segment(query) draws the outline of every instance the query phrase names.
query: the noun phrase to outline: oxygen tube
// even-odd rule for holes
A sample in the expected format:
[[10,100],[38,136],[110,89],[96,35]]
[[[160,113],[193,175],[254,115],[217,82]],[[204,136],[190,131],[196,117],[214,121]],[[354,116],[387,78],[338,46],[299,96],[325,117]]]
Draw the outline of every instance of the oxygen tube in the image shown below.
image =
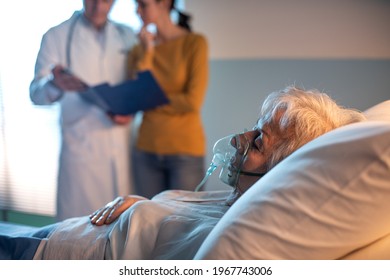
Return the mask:
[[[212,161],[209,166],[203,179],[197,186],[195,189],[195,192],[198,192],[206,182],[208,178],[219,166],[226,167],[228,166],[232,159],[235,155],[236,150],[231,144],[231,140],[234,136],[235,135],[230,135],[220,139],[214,144],[213,151],[213,156]],[[222,168],[225,169],[227,168]]]

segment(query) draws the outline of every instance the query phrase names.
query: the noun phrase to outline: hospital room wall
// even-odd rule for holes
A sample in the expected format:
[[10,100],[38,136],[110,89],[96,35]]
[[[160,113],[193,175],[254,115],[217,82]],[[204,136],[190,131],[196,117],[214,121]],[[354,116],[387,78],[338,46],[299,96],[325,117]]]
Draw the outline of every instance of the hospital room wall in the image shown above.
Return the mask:
[[[390,26],[390,1],[378,0],[242,0],[186,0],[186,10],[193,14],[193,29],[207,36],[210,49],[210,80],[203,113],[208,145],[207,165],[211,160],[213,143],[218,139],[229,134],[251,128],[256,120],[260,105],[268,93],[292,84],[308,89],[315,88],[327,92],[342,105],[363,110],[380,102],[390,98],[390,34],[388,30]],[[207,189],[226,189],[215,174],[208,181]]]

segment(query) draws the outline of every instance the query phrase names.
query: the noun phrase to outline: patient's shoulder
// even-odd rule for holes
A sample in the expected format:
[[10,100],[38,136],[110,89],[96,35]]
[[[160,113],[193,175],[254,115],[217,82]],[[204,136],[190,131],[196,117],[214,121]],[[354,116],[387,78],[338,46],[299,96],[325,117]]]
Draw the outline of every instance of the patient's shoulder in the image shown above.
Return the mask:
[[226,201],[227,197],[231,194],[231,190],[206,191],[196,192],[192,191],[178,190],[169,190],[159,193],[151,199],[154,201],[158,201],[173,200],[187,202],[204,202],[211,201],[209,202],[218,201]]

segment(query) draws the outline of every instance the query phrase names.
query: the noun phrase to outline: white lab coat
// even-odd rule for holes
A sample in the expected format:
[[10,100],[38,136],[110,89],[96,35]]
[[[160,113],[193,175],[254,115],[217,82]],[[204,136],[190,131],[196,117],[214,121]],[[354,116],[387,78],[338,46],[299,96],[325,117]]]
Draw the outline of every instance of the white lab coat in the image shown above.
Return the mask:
[[[91,86],[105,82],[116,84],[124,80],[126,76],[126,53],[136,42],[136,37],[133,31],[128,27],[111,22],[107,22],[103,43],[99,43],[96,31],[87,23],[80,12],[76,12],[70,19],[51,29],[43,36],[35,67],[35,76],[30,86],[30,97],[34,104],[41,105],[48,105],[58,101],[61,108],[61,122],[62,140],[59,164],[57,198],[57,220],[73,217],[87,215],[99,208],[119,195],[126,195],[132,192],[130,176],[129,147],[129,126],[114,124],[106,114],[97,107],[81,99],[78,94],[69,92],[63,93],[50,83],[51,69],[56,64],[62,65]],[[70,49],[70,57],[67,43],[72,29]],[[73,29],[71,28],[72,22],[76,22]]]

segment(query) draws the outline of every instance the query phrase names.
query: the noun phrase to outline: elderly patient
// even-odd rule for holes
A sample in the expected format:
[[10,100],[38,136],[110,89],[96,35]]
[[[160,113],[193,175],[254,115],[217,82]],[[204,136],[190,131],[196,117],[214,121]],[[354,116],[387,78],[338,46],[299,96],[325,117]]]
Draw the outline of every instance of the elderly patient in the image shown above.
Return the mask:
[[[49,238],[39,258],[63,258],[150,259],[192,259],[205,238],[232,204],[263,176],[281,161],[306,143],[321,135],[338,127],[366,119],[360,112],[338,106],[328,95],[315,91],[307,91],[291,86],[280,91],[270,94],[263,103],[258,120],[252,130],[232,136],[229,143],[236,151],[220,177],[222,181],[233,187],[232,191],[203,191],[199,192],[179,191],[167,191],[155,196],[152,200],[132,195],[115,199],[89,216],[90,223],[86,222],[87,217],[67,220],[64,225],[60,225]],[[86,232],[93,234],[88,240]],[[74,239],[63,245],[68,238]],[[68,246],[73,246],[71,250]]]
[[[229,185],[234,189],[226,200],[226,205],[231,205],[249,188],[260,178],[282,160],[303,145],[326,132],[347,124],[364,120],[366,118],[358,111],[339,107],[328,95],[315,91],[306,91],[290,86],[279,92],[275,92],[269,95],[262,106],[259,118],[252,130],[231,137],[231,144],[236,150],[235,156],[230,164],[227,179],[223,180]],[[90,215],[91,222],[96,225],[108,224],[115,220],[119,215],[138,201],[147,199],[133,194],[126,197],[119,197]]]

